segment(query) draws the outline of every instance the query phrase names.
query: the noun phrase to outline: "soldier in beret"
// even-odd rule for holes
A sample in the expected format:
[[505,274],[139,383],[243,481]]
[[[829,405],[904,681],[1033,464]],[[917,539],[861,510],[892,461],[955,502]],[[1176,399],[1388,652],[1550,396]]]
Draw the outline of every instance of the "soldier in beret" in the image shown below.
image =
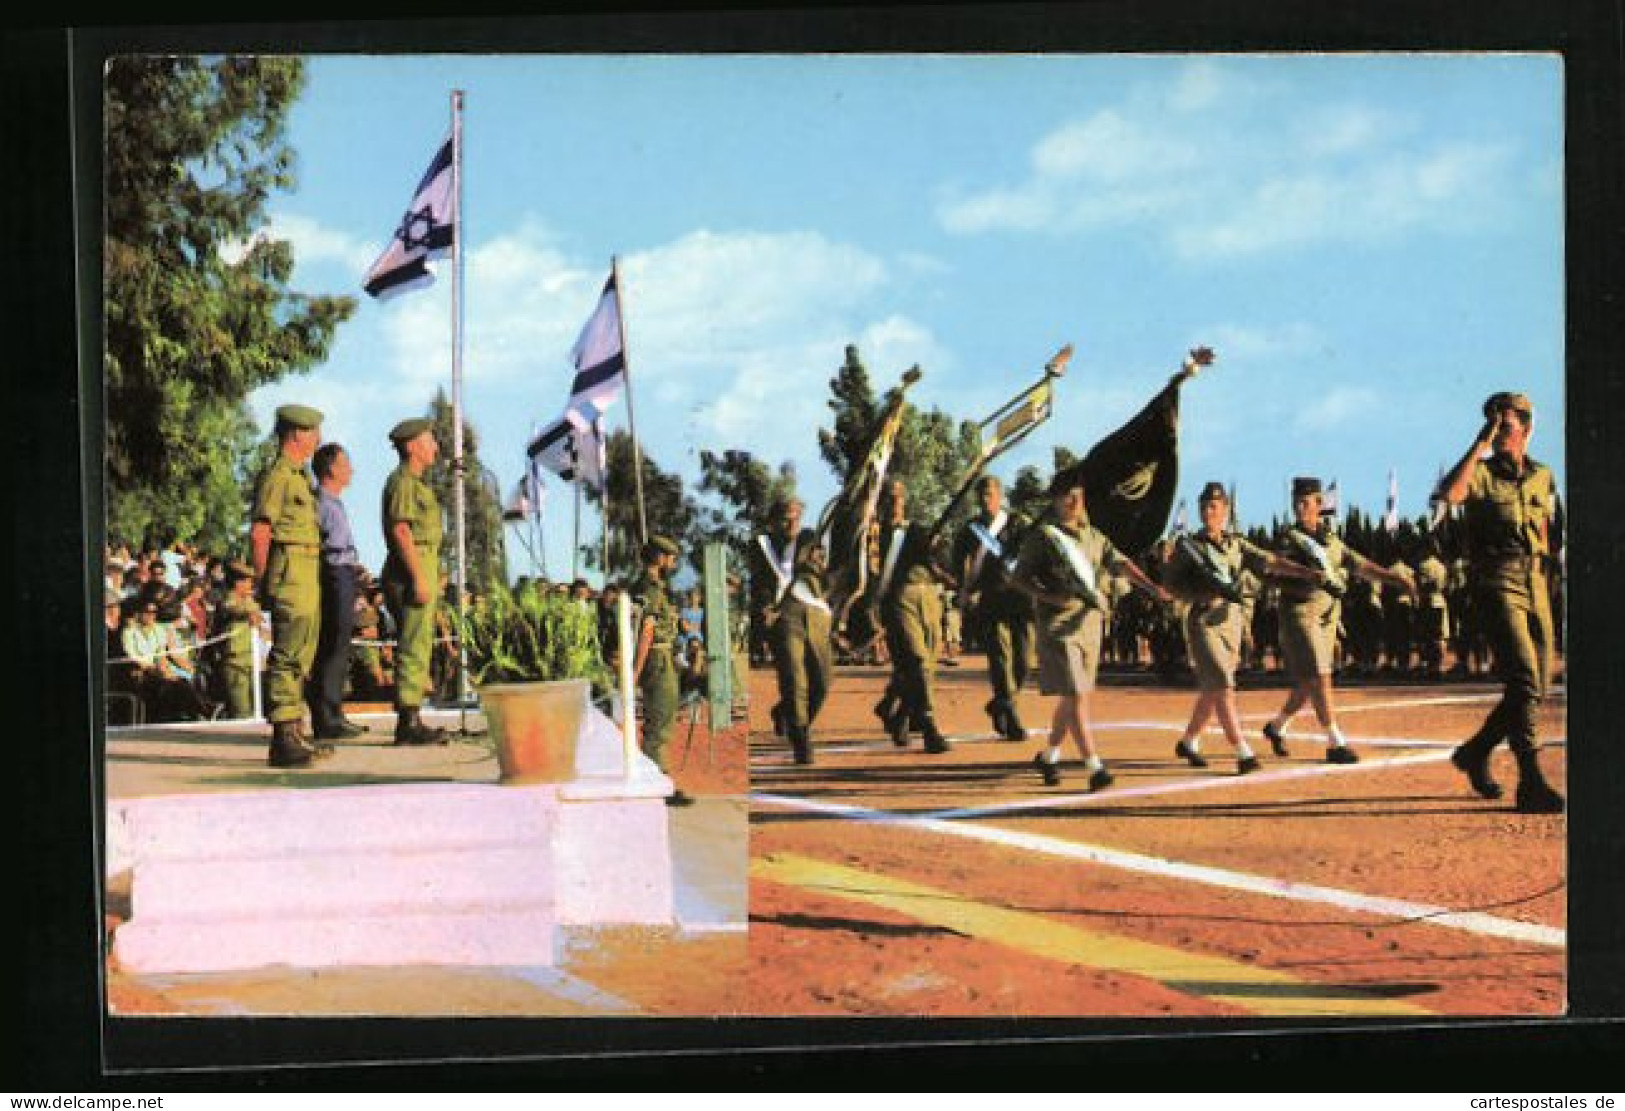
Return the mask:
[[[630,587],[633,604],[640,608],[634,668],[643,707],[642,748],[661,771],[667,772],[666,745],[676,716],[679,700],[679,681],[674,652],[680,617],[667,586],[678,565],[681,549],[668,538],[655,536],[644,545],[642,552],[643,571]],[[666,799],[669,806],[689,806],[694,800],[679,789]]]
[[1533,423],[1532,403],[1519,393],[1496,393],[1484,403],[1485,424],[1463,458],[1442,481],[1439,493],[1449,505],[1464,505],[1469,572],[1477,612],[1492,646],[1496,670],[1503,684],[1503,696],[1478,732],[1453,752],[1452,761],[1482,798],[1498,799],[1503,791],[1490,774],[1489,761],[1496,746],[1505,739],[1517,759],[1519,778],[1515,800],[1518,812],[1552,814],[1564,811],[1564,798],[1545,781],[1537,758],[1536,715],[1547,688],[1554,646],[1554,628],[1547,585],[1550,528],[1556,505],[1555,479],[1550,469],[1526,454]]
[[1034,756],[1033,765],[1047,787],[1060,784],[1059,759],[1064,740],[1070,733],[1089,773],[1089,791],[1103,790],[1115,780],[1097,752],[1088,713],[1088,699],[1095,685],[1108,602],[1101,577],[1108,572],[1118,574],[1164,603],[1171,597],[1088,521],[1082,475],[1076,472],[1053,481],[1050,490],[1056,521],[1027,530],[1010,583],[1035,603],[1040,693],[1059,696],[1052,720],[1047,750]]
[[949,565],[962,587],[959,600],[964,610],[966,626],[974,633],[986,655],[992,698],[985,708],[997,733],[1010,741],[1024,741],[1027,732],[1017,713],[1016,699],[1026,680],[1029,650],[1033,635],[1033,607],[1030,599],[1010,581],[1005,559],[1013,560],[1030,525],[1022,514],[1006,508],[1002,483],[993,475],[982,475],[975,485],[981,512],[964,526],[956,539]]
[[386,481],[382,497],[382,524],[388,551],[381,575],[387,603],[398,624],[395,676],[397,721],[394,733],[395,745],[428,745],[449,743],[444,731],[423,724],[420,708],[429,682],[429,668],[435,629],[435,611],[440,592],[439,555],[443,532],[442,513],[436,496],[423,476],[439,455],[431,420],[419,418],[400,421],[388,434],[401,462]]
[[272,615],[273,641],[267,664],[266,715],[273,729],[268,761],[272,767],[300,767],[332,752],[332,745],[312,739],[304,730],[304,687],[315,657],[320,627],[319,530],[316,495],[306,467],[321,441],[322,413],[305,405],[285,405],[276,410],[277,457],[259,478],[251,518],[250,539],[253,573],[259,595]]
[[827,696],[833,672],[830,607],[826,599],[825,554],[813,530],[800,527],[803,504],[797,499],[784,499],[770,508],[768,529],[757,536],[751,552],[752,587],[761,621],[768,627],[780,697],[770,711],[776,733],[787,735],[796,764],[812,764],[811,728]]
[[1311,704],[1328,743],[1326,758],[1328,763],[1349,764],[1359,762],[1336,720],[1333,699],[1332,676],[1342,597],[1350,575],[1384,583],[1414,595],[1417,588],[1414,580],[1379,565],[1349,548],[1322,517],[1323,492],[1318,477],[1294,478],[1292,488],[1295,523],[1284,532],[1277,552],[1284,558],[1327,573],[1327,583],[1290,579],[1280,582],[1279,634],[1287,671],[1295,685],[1278,714],[1262,728],[1277,757],[1289,755],[1282,732],[1291,718],[1307,703]]
[[1164,579],[1169,590],[1189,602],[1183,624],[1187,648],[1200,691],[1189,722],[1174,752],[1194,767],[1208,766],[1200,751],[1200,734],[1215,714],[1238,759],[1237,774],[1254,772],[1262,765],[1242,735],[1234,699],[1235,674],[1242,642],[1243,605],[1237,581],[1244,564],[1263,574],[1315,582],[1323,581],[1324,574],[1275,555],[1228,530],[1231,502],[1222,484],[1209,481],[1198,498],[1202,529],[1178,542]]

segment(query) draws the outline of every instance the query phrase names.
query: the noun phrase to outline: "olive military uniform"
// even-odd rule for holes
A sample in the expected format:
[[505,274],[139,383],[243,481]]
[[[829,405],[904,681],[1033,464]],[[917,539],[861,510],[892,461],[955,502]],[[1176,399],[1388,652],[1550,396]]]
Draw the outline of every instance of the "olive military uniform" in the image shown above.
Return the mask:
[[253,628],[258,625],[262,611],[254,599],[230,593],[223,598],[217,607],[215,616],[216,634],[226,636],[219,659],[228,716],[234,719],[247,719],[253,716],[254,704],[253,688],[255,671]]
[[759,535],[753,548],[753,592],[769,601],[766,612],[776,614],[771,622],[769,636],[778,681],[779,701],[777,709],[786,728],[798,733],[811,727],[828,693],[833,669],[831,638],[832,615],[826,599],[827,586],[822,555],[813,529],[802,529],[790,543],[781,544],[770,534]]
[[[1279,637],[1287,672],[1295,680],[1308,680],[1333,673],[1342,607],[1342,599],[1319,583],[1296,579],[1280,579],[1277,585],[1280,594]],[[1345,576],[1344,582],[1353,582],[1352,576],[1369,574],[1376,566],[1344,543],[1328,524],[1311,531],[1295,525],[1284,533],[1278,550],[1284,557],[1295,562]],[[1319,549],[1325,565],[1311,555],[1311,544]]]
[[1555,480],[1549,468],[1526,456],[1522,473],[1516,471],[1510,458],[1498,454],[1476,468],[1465,504],[1466,530],[1475,607],[1492,646],[1496,671],[1504,686],[1503,697],[1478,734],[1465,747],[1484,757],[1504,738],[1516,754],[1526,780],[1534,766],[1537,711],[1547,688],[1554,648],[1554,627],[1547,584],[1548,528],[1555,510]]
[[259,480],[251,519],[270,523],[271,541],[262,587],[273,622],[273,643],[267,663],[267,717],[273,724],[299,722],[304,717],[304,685],[315,659],[320,629],[319,532],[316,495],[306,469],[281,452]]
[[[1015,700],[1026,679],[1033,638],[1033,607],[1030,599],[1010,583],[1005,565],[968,522],[956,538],[950,567],[962,573],[961,596],[971,600],[965,611],[971,632],[985,652],[993,698],[989,708],[996,721],[1013,711]],[[995,518],[980,512],[974,522],[991,535],[1005,558],[1011,558],[1023,550],[1023,539],[1030,525],[1021,515],[1003,509]],[[1004,722],[1011,727],[1000,731],[1013,736],[1015,723]]]
[[1057,523],[1030,531],[1022,545],[1013,578],[1044,594],[1068,594],[1071,600],[1059,607],[1042,600],[1035,601],[1040,692],[1048,696],[1086,693],[1094,688],[1105,624],[1105,611],[1085,599],[1076,586],[1077,575],[1063,545],[1068,542],[1096,577],[1097,598],[1105,599],[1102,571],[1118,572],[1127,562],[1105,535],[1086,523],[1075,529]]
[[[1243,642],[1244,605],[1224,599],[1205,580],[1202,569],[1183,544],[1177,547],[1167,570],[1167,588],[1189,602],[1183,622],[1186,644],[1200,690],[1208,691],[1232,688]],[[1216,542],[1204,532],[1189,538],[1192,545],[1205,546],[1208,559],[1216,559],[1236,581],[1243,567],[1250,564],[1257,573],[1263,574],[1270,558],[1267,551],[1238,534],[1226,533]]]
[[639,695],[643,706],[643,750],[662,772],[667,771],[666,748],[679,705],[679,681],[674,652],[680,621],[679,610],[672,600],[665,582],[645,570],[630,588],[632,601],[641,611],[641,623],[652,624],[652,636],[642,669],[638,676]]
[[[435,628],[435,612],[441,592],[439,554],[443,532],[442,512],[432,488],[403,461],[387,478],[382,497],[382,520],[385,537],[390,539],[390,550],[381,573],[386,601],[398,624],[395,676],[397,709],[414,709],[421,705],[428,683]],[[427,581],[429,602],[420,605],[415,599],[414,584],[408,565],[395,549],[392,527],[399,522],[410,526],[420,572]]]
[[934,678],[942,630],[942,603],[930,557],[930,537],[924,525],[907,524],[897,527],[881,526],[880,545],[879,611],[893,670],[892,689],[901,703],[903,715],[924,734],[927,751],[941,752],[947,749],[933,718]]

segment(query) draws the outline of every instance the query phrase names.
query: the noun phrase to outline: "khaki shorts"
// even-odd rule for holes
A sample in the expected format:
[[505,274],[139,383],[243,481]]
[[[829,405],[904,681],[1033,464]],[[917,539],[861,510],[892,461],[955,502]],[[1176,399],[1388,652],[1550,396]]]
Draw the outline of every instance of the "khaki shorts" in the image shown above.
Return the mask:
[[1084,693],[1095,689],[1103,626],[1102,615],[1097,611],[1091,611],[1085,618],[1077,632],[1062,638],[1056,638],[1041,634],[1037,638],[1038,678],[1040,693],[1044,695],[1063,695]]

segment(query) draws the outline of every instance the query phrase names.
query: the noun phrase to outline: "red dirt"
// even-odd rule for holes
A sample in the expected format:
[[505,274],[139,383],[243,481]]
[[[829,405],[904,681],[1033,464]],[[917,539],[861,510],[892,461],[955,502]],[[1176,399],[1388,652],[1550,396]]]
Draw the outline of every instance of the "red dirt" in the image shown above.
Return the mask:
[[[1473,732],[1493,704],[1496,689],[1482,684],[1370,687],[1338,692],[1343,727],[1365,760],[1357,769],[1328,769],[1309,713],[1291,723],[1289,759],[1275,759],[1255,731],[1285,697],[1281,688],[1242,691],[1240,710],[1266,773],[1238,780],[1229,748],[1215,730],[1203,738],[1210,768],[1189,769],[1172,754],[1194,692],[1138,685],[1105,687],[1093,699],[1098,743],[1118,782],[1092,797],[1074,751],[1063,753],[1064,784],[1046,789],[1027,765],[1043,742],[960,741],[945,757],[891,747],[870,711],[884,678],[878,670],[844,670],[815,731],[819,762],[812,769],[791,766],[783,741],[752,721],[753,786],[756,792],[901,815],[1002,803],[1031,804],[1014,812],[952,819],[956,824],[1000,830],[1552,927],[1565,926],[1565,826],[1562,817],[1518,816],[1509,805],[1515,770],[1503,748],[1495,766],[1509,801],[1480,801],[1445,759],[1452,743]],[[1346,988],[1442,1014],[1561,1014],[1564,1007],[1565,950],[1318,902],[1296,901],[959,837],[908,824],[866,822],[778,806],[760,797],[753,807],[752,860],[807,858],[950,892],[969,905],[1023,911],[1040,934],[1050,922],[1287,973],[1335,997]],[[1246,1012],[1148,978],[1034,954],[1023,936],[974,937],[865,901],[864,894],[752,878],[750,1004],[755,1013],[975,1015],[1204,1015]],[[985,673],[970,659],[939,676],[939,720],[949,734],[987,734]],[[1047,725],[1051,701],[1028,694],[1021,704],[1029,728]],[[1564,735],[1562,697],[1543,710],[1542,737]],[[752,673],[753,708],[772,704],[771,673]],[[1541,756],[1550,777],[1561,787],[1566,749],[1552,745]],[[1381,738],[1420,742],[1405,746],[1360,745]],[[1202,790],[1146,792],[1197,781]],[[1303,769],[1302,778],[1269,778],[1286,769]],[[1392,768],[1379,761],[1421,758]]]

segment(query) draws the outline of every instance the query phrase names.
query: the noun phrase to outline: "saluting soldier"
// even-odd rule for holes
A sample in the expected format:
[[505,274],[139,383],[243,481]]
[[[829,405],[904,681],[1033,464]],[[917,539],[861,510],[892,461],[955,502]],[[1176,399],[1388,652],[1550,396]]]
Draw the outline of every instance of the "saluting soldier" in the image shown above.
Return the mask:
[[946,753],[950,748],[934,718],[934,678],[942,626],[938,574],[932,555],[933,540],[925,526],[907,521],[906,488],[900,480],[888,480],[883,486],[876,517],[880,524],[878,578],[874,590],[892,669],[891,691],[897,705],[884,720],[894,744],[905,746],[910,728],[921,732],[926,753]]
[[1552,471],[1526,454],[1533,423],[1532,403],[1523,394],[1503,392],[1491,396],[1484,404],[1485,425],[1463,458],[1443,481],[1440,493],[1450,505],[1465,505],[1466,543],[1477,612],[1492,646],[1495,668],[1503,684],[1503,697],[1477,733],[1452,753],[1452,761],[1482,798],[1498,799],[1503,791],[1490,774],[1489,761],[1496,746],[1505,739],[1515,756],[1520,771],[1515,800],[1519,812],[1553,814],[1564,811],[1564,799],[1545,779],[1538,761],[1536,716],[1548,685],[1554,645],[1554,630],[1547,583],[1551,523],[1556,507],[1556,486]]
[[1016,699],[1025,682],[1032,637],[1032,604],[1027,595],[1010,581],[1006,562],[1019,553],[1028,523],[1022,515],[1005,507],[1003,485],[996,476],[983,475],[975,485],[980,508],[978,515],[963,527],[954,544],[950,567],[961,583],[960,600],[968,627],[985,652],[993,698],[985,707],[996,732],[1013,742],[1025,739],[1026,731],[1018,715]]
[[[640,611],[634,669],[643,709],[642,749],[663,773],[667,772],[666,747],[677,713],[679,701],[679,679],[675,656],[675,644],[680,624],[679,612],[669,593],[669,582],[678,565],[681,550],[669,538],[654,536],[644,546],[642,553],[643,571],[630,588],[632,602]],[[694,800],[678,788],[665,800],[668,806],[688,806]]]
[[300,767],[332,752],[331,744],[314,740],[303,730],[304,688],[315,657],[320,629],[319,532],[316,495],[306,466],[321,442],[322,413],[304,405],[284,405],[276,410],[277,456],[260,477],[251,516],[250,543],[256,592],[272,615],[273,641],[267,664],[266,715],[273,727],[268,762],[273,767]]
[[1208,766],[1200,751],[1200,734],[1215,714],[1238,759],[1237,774],[1254,772],[1262,765],[1242,734],[1234,699],[1235,675],[1242,645],[1243,603],[1237,580],[1244,565],[1250,565],[1258,573],[1318,582],[1323,574],[1279,557],[1229,530],[1230,500],[1222,483],[1208,482],[1198,498],[1202,529],[1179,541],[1163,581],[1170,591],[1189,602],[1183,623],[1186,646],[1197,679],[1198,696],[1189,722],[1174,752],[1194,767]]
[[1059,759],[1066,736],[1071,735],[1090,775],[1089,789],[1097,792],[1115,781],[1096,750],[1088,715],[1088,698],[1094,687],[1099,663],[1107,602],[1101,579],[1106,572],[1120,575],[1161,600],[1168,601],[1170,596],[1088,522],[1081,475],[1052,483],[1051,492],[1056,521],[1027,531],[1011,580],[1013,586],[1035,601],[1040,691],[1046,695],[1058,695],[1047,750],[1034,756],[1033,764],[1047,786],[1060,784]]
[[1288,756],[1283,731],[1290,720],[1306,703],[1311,704],[1327,739],[1326,762],[1337,764],[1358,763],[1358,754],[1350,747],[1335,717],[1332,680],[1342,599],[1350,574],[1413,594],[1417,588],[1413,579],[1373,562],[1346,545],[1322,516],[1323,493],[1319,478],[1298,477],[1291,483],[1295,523],[1284,532],[1277,551],[1285,558],[1326,573],[1324,583],[1291,578],[1278,584],[1281,598],[1279,634],[1287,671],[1294,685],[1279,713],[1261,730],[1278,757]]
[[400,462],[386,480],[382,497],[382,525],[388,550],[382,574],[386,602],[398,625],[395,676],[397,721],[393,737],[396,745],[448,744],[444,730],[427,726],[421,719],[421,705],[428,686],[437,604],[441,592],[439,558],[444,528],[441,507],[424,476],[439,454],[430,419],[414,418],[399,422],[388,434]]
[[799,527],[804,505],[794,498],[777,502],[770,512],[771,528],[757,536],[752,552],[752,586],[757,596],[767,600],[761,614],[767,623],[777,677],[779,700],[771,710],[776,732],[787,736],[797,764],[812,764],[811,728],[828,694],[833,668],[831,636],[833,618],[826,597],[825,554],[813,530]]

